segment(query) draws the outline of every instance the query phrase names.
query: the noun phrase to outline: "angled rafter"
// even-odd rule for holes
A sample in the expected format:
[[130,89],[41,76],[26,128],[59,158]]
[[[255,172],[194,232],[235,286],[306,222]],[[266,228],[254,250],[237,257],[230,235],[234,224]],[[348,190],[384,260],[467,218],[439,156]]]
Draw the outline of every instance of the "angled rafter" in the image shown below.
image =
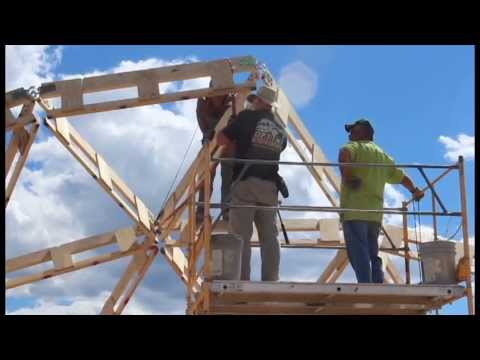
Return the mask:
[[[40,123],[37,115],[33,112],[35,103],[30,95],[22,88],[10,92],[6,94],[5,120],[6,127],[6,131],[12,131],[12,136],[9,144],[6,150],[5,157],[5,173],[6,179],[5,206],[7,206],[22,170],[26,163],[30,149],[35,139],[38,132]],[[22,108],[17,118],[12,114],[11,108],[22,105]],[[10,167],[15,163],[13,170]]]
[[94,150],[92,146],[76,131],[66,118],[46,119],[45,124],[52,130],[54,134],[69,151],[76,158],[101,186],[127,213],[146,232],[150,231],[153,220],[153,215],[147,208],[144,203],[128,186],[106,162],[100,154]]

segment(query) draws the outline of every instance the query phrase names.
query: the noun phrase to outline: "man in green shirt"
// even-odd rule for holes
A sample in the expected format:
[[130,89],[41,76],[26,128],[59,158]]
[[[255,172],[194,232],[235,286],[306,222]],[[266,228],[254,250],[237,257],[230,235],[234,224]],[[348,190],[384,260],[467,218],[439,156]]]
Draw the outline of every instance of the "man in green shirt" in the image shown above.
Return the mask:
[[[340,207],[346,209],[356,209],[383,210],[384,184],[401,184],[410,191],[418,201],[423,197],[424,193],[414,185],[412,181],[401,169],[394,167],[382,167],[354,166],[342,165],[340,169],[342,177]],[[383,283],[382,261],[378,254],[378,237],[383,217],[382,213],[359,212],[351,211],[340,214],[348,256],[359,283]],[[394,160],[373,142],[374,129],[368,120],[360,119],[354,123],[345,125],[345,129],[349,134],[349,142],[340,149],[339,156],[339,163],[380,163],[394,165]]]

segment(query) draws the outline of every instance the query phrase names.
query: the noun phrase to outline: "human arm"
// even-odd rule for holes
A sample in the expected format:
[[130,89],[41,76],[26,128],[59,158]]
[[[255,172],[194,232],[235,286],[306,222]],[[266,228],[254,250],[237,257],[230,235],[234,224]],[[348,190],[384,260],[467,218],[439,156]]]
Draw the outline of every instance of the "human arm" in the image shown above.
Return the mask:
[[[351,166],[344,165],[340,165],[340,169],[342,180],[346,185],[355,190],[361,186],[361,179],[353,175],[353,170]],[[349,163],[353,162],[351,152],[346,148],[344,147],[339,150],[339,157],[338,159],[339,163]]]
[[401,181],[402,186],[403,186],[412,193],[415,199],[415,200],[419,200],[423,198],[424,196],[424,192],[414,185],[413,181],[412,181],[408,175],[404,175]]

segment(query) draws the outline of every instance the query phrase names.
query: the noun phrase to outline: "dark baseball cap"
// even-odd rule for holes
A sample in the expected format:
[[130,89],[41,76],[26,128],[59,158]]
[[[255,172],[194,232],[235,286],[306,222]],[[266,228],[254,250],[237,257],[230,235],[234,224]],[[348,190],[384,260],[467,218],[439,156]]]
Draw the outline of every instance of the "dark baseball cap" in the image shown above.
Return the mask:
[[346,124],[345,126],[345,130],[348,132],[350,132],[353,127],[357,125],[363,125],[368,127],[372,130],[372,134],[374,131],[373,127],[371,124],[368,120],[364,119],[360,119],[355,122],[351,124]]

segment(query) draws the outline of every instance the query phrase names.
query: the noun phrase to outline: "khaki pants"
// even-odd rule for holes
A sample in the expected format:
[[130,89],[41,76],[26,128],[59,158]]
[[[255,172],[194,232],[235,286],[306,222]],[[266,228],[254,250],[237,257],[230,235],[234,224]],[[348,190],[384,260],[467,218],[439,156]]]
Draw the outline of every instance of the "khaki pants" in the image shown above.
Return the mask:
[[[250,280],[250,269],[251,251],[250,242],[253,231],[253,222],[255,222],[259,237],[262,264],[261,267],[261,275],[262,281],[278,281],[279,277],[280,245],[277,238],[278,232],[276,224],[276,210],[266,210],[250,208],[231,208],[229,221],[230,233],[238,235],[242,238],[242,261],[241,280]],[[245,180],[238,182],[232,190],[231,205],[251,205],[274,206],[278,206],[278,191],[275,182],[250,177]]]

